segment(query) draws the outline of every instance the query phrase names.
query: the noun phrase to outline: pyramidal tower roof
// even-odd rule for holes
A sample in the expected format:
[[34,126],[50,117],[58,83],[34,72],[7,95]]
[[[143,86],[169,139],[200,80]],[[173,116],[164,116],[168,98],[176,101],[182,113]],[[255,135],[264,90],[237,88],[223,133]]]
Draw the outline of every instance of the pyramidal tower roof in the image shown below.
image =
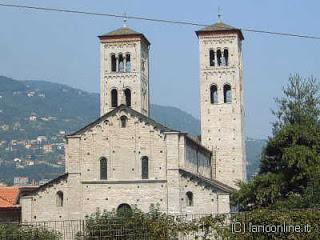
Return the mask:
[[226,24],[222,22],[220,22],[210,25],[207,26],[197,31],[196,32],[197,36],[202,35],[207,35],[211,33],[221,34],[222,33],[237,33],[242,41],[244,38],[241,29]]
[[126,26],[124,26],[122,27],[107,33],[103,34],[99,36],[100,40],[107,39],[116,39],[136,37],[141,38],[146,41],[147,44],[150,45],[150,43],[147,38],[143,34],[132,29]]
[[124,27],[119,28],[115,30],[102,35],[100,36],[111,36],[132,35],[142,34],[142,33],[137,32],[132,29],[128,27],[124,26]]

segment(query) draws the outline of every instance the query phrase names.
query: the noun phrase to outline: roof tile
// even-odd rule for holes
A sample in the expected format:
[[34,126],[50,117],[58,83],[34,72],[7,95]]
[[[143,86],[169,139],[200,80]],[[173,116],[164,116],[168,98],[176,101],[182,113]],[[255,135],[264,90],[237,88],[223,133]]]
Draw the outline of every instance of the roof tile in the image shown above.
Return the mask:
[[196,32],[198,36],[200,34],[198,33],[215,32],[233,31],[234,31],[238,33],[239,34],[241,39],[243,40],[244,39],[243,35],[241,31],[241,29],[234,27],[230,25],[228,25],[222,22],[219,22],[211,25],[209,25],[197,31]]
[[19,193],[20,192],[18,187],[0,187],[0,208],[16,207],[18,197]]
[[138,32],[137,32],[127,27],[123,27],[119,28],[115,30],[102,35],[100,36],[111,36],[128,35],[135,35],[139,34],[137,35],[143,34]]

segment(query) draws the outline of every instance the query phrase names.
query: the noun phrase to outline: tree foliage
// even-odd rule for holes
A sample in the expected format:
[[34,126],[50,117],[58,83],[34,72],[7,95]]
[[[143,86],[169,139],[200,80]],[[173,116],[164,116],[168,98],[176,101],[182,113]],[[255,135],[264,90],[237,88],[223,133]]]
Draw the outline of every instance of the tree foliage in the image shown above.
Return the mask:
[[316,80],[312,77],[303,80],[299,75],[294,75],[289,78],[288,86],[283,89],[284,96],[275,100],[278,104],[278,110],[273,112],[277,119],[273,126],[273,136],[268,141],[262,155],[260,170],[257,176],[247,183],[240,183],[240,190],[234,194],[232,198],[234,203],[239,204],[240,210],[247,210],[264,207],[288,207],[286,208],[313,207],[319,205],[319,201],[320,159],[319,155],[320,149],[320,127],[319,123],[320,115],[320,96],[319,98],[320,89]]

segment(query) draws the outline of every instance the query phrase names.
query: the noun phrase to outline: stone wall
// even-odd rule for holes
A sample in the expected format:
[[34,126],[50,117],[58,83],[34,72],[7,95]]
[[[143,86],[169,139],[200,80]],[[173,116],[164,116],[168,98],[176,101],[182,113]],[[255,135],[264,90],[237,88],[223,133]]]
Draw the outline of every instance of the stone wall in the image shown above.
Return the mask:
[[[170,131],[166,132],[151,121],[124,109],[115,112],[107,117],[102,118],[84,130],[67,138],[66,153],[66,161],[68,173],[67,177],[61,177],[49,183],[42,187],[32,195],[21,198],[23,221],[54,221],[80,219],[97,211],[109,211],[116,210],[120,204],[127,204],[147,212],[152,204],[158,205],[161,211],[171,214],[191,213],[196,214],[207,214],[228,211],[228,199],[221,200],[218,196],[222,193],[212,185],[203,185],[181,176],[180,169],[187,167],[187,149],[191,143],[187,141],[185,135],[178,132]],[[193,142],[192,151],[196,150],[198,161],[208,164],[211,156],[209,151]],[[197,176],[202,172],[209,180],[211,166],[202,169],[199,165],[192,167],[188,170]],[[146,180],[142,178],[142,171],[141,160],[143,156],[147,156],[149,160],[149,176]],[[107,159],[107,179],[100,179],[100,162],[101,158]],[[185,201],[186,191],[192,191],[194,195],[194,205],[186,208]],[[58,191],[64,192],[63,206],[58,206],[56,200]],[[125,127],[121,127],[120,120],[122,116],[127,116],[127,122]],[[199,157],[202,153],[204,158]]]
[[[125,103],[125,98],[123,90],[127,88],[131,90],[131,107],[137,111],[147,116],[149,115],[149,46],[138,37],[137,38],[123,39],[124,38],[108,40],[103,40],[100,45],[100,62],[101,92],[100,97],[101,115],[105,114],[113,109],[111,105],[111,90],[115,88],[118,92],[118,104]],[[130,53],[131,65],[131,72],[111,72],[111,55],[113,54],[117,55],[121,53],[123,54]]]
[[[190,178],[180,177],[180,194],[181,210],[181,214],[207,214],[214,213],[212,214],[223,213],[230,213],[230,208],[229,195],[204,185]],[[188,201],[187,192],[192,192],[193,198],[193,202],[192,206],[188,206],[187,201]]]
[[[70,138],[69,143],[66,147],[67,149],[66,162],[75,161],[75,156],[79,156],[80,164],[74,164],[75,169],[67,168],[71,172],[76,172],[79,167],[82,181],[96,181],[100,180],[100,159],[104,156],[107,160],[107,172],[108,180],[137,180],[141,179],[142,171],[141,160],[144,156],[148,157],[149,163],[149,179],[158,180],[165,179],[166,163],[166,148],[165,135],[153,126],[136,117],[131,116],[125,112],[120,112],[115,115],[98,124],[80,136]],[[120,117],[126,116],[128,119],[126,128],[120,127]]]
[[[244,126],[244,110],[242,61],[241,42],[237,33],[230,33],[228,34],[223,34],[199,36],[200,54],[200,70],[201,92],[201,127],[202,143],[211,150],[215,152],[216,164],[215,175],[218,180],[234,187],[237,180],[245,180],[246,172],[245,174],[246,163],[245,148],[244,143],[245,139]],[[217,49],[222,49],[227,48],[229,52],[229,66],[209,66],[209,53],[210,49],[217,51]],[[224,103],[224,99],[223,88],[224,84],[231,84],[232,99],[232,103]],[[210,101],[210,87],[215,84],[217,86],[218,94],[218,102],[212,104]]]
[[96,212],[98,210],[102,211],[104,210],[111,211],[116,210],[120,204],[128,204],[132,207],[136,207],[143,211],[148,212],[152,204],[159,206],[160,210],[166,212],[167,210],[167,185],[165,180],[142,180],[140,181],[118,181],[96,182],[83,182],[82,188],[83,192],[83,206],[86,206],[83,210],[83,216]]
[[[69,203],[70,202],[65,200],[71,197],[68,193],[68,187],[67,178],[53,184],[49,187],[44,188],[40,188],[36,193],[31,196],[26,196],[22,197],[20,201],[22,208],[22,222],[48,221],[58,221],[70,219],[68,217],[67,211]],[[63,202],[63,206],[57,206],[57,192],[62,191],[64,200]]]
[[194,173],[199,174],[208,178],[212,178],[212,163],[211,161],[212,157],[212,153],[197,144],[193,143],[192,141],[187,138],[186,137],[186,142],[185,146],[186,150],[186,154],[184,168]]

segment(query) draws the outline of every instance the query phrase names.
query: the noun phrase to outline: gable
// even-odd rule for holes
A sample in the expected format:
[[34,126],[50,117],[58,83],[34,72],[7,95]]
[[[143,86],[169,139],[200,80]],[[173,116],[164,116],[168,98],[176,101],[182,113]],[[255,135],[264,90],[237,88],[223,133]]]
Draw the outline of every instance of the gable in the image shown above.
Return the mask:
[[29,191],[25,191],[23,195],[24,196],[30,196],[42,191],[44,191],[49,188],[53,187],[54,185],[58,184],[63,181],[66,181],[68,177],[68,173],[64,173],[66,174],[61,175],[50,181],[34,189],[30,189]]
[[81,135],[91,130],[96,127],[101,123],[105,123],[110,120],[108,119],[114,116],[119,116],[123,114],[129,117],[130,118],[137,118],[140,122],[144,122],[145,124],[153,126],[155,130],[159,130],[161,132],[180,132],[169,128],[142,114],[136,111],[131,108],[124,105],[121,105],[116,108],[108,113],[102,116],[93,122],[73,133],[66,136],[67,138],[79,135]]
[[[106,159],[107,162],[103,168],[108,180],[132,180],[141,179],[142,171],[141,162],[143,157],[147,157],[149,161],[150,176],[159,179],[165,177],[166,145],[166,133],[172,130],[141,114],[123,105],[115,109],[73,134],[67,136],[66,153],[66,161],[67,171],[71,173],[75,172],[80,173],[83,180],[101,180],[101,159]],[[126,126],[122,127],[122,118],[126,119]]]

